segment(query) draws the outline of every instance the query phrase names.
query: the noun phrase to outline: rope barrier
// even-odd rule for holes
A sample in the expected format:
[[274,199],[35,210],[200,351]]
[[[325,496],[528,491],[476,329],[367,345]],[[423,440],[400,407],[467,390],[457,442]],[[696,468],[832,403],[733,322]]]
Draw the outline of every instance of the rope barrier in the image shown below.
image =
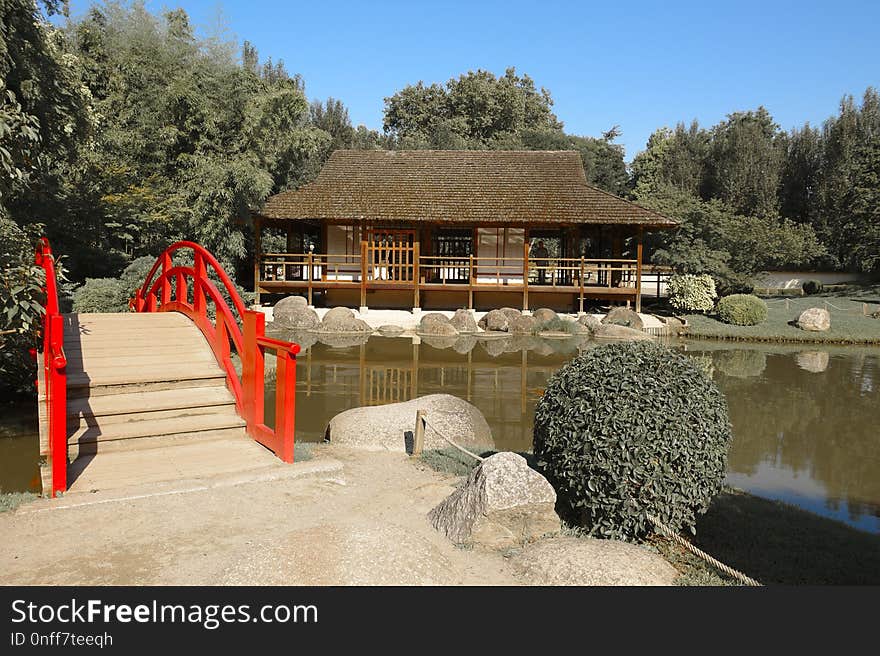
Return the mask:
[[456,449],[476,460],[482,462],[484,458],[473,453],[456,443],[442,432],[437,426],[431,423],[429,425],[428,417],[426,414],[422,416],[426,426],[430,425],[438,435]]
[[[725,564],[706,553],[683,538],[676,532],[661,522],[650,513],[647,517],[659,532],[668,537],[694,554],[735,579],[749,586],[763,587],[760,582]],[[476,460],[481,462],[486,459],[477,455],[459,445],[436,426],[428,421],[428,417],[425,413],[423,420],[426,426],[430,425],[441,438],[458,450]]]
[[702,559],[711,564],[723,572],[738,580],[746,585],[751,586],[762,587],[761,583],[737,570],[721,562],[692,544],[670,528],[661,522],[655,517],[649,514],[646,518],[664,535]]

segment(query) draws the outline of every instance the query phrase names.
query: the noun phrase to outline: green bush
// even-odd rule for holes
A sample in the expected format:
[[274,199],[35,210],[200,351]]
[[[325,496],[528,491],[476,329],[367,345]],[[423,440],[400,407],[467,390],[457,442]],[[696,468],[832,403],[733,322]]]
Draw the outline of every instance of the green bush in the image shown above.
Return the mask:
[[725,398],[717,387],[689,357],[648,341],[603,345],[574,358],[554,374],[535,410],[534,451],[538,466],[556,490],[562,511],[596,537],[636,539],[653,532],[646,515],[651,514],[676,530],[687,528],[693,532],[697,515],[704,513],[723,482],[731,431]]
[[717,313],[719,320],[728,324],[746,326],[758,325],[766,321],[768,314],[767,304],[761,299],[753,295],[747,294],[733,294],[723,298],[718,302]]
[[123,285],[117,278],[89,278],[74,292],[73,307],[74,312],[87,313],[102,313],[127,312],[130,297]]
[[808,295],[812,295],[820,293],[824,291],[824,287],[823,283],[817,280],[809,280],[803,283],[802,288],[804,294]]
[[668,286],[669,302],[674,308],[687,312],[708,312],[714,307],[717,296],[714,279],[706,274],[697,275],[691,274],[676,274],[669,279]]

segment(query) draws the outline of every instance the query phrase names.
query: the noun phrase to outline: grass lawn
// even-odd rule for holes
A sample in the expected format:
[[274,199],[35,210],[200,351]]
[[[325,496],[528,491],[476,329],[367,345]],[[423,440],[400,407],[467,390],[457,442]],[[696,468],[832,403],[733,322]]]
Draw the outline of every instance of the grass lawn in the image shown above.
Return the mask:
[[[774,297],[764,299],[768,305],[768,318],[764,323],[754,326],[738,326],[726,324],[711,317],[699,314],[685,315],[688,322],[687,333],[688,337],[756,341],[802,342],[821,343],[871,343],[880,344],[880,320],[864,314],[865,303],[869,315],[880,310],[880,285],[841,292],[791,298]],[[804,310],[811,307],[827,308],[831,315],[831,329],[826,332],[811,332],[802,330],[789,324]]]

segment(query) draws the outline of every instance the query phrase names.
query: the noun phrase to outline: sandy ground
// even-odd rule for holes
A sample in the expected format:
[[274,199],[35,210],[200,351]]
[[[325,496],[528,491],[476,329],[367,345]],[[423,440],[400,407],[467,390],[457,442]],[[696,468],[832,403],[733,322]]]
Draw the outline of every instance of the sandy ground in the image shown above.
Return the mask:
[[429,526],[425,514],[452,491],[456,479],[433,471],[403,455],[346,450],[340,447],[315,447],[315,461],[338,462],[342,467],[316,475],[179,490],[163,490],[160,494],[118,493],[109,498],[69,495],[60,502],[38,501],[0,516],[3,547],[0,551],[0,584],[160,584],[212,585],[219,584],[277,585],[469,584],[489,585],[518,583],[506,559],[501,554],[457,548]]

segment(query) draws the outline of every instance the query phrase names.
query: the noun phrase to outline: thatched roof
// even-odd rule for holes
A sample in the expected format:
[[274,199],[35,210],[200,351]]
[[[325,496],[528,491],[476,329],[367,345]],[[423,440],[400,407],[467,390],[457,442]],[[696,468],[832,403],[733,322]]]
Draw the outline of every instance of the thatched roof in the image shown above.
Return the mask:
[[674,227],[674,220],[587,184],[580,156],[576,151],[392,151],[338,150],[332,154],[315,181],[295,191],[282,192],[268,198],[258,216],[272,219],[349,221],[353,220],[425,222],[475,224],[627,224],[651,227]]

